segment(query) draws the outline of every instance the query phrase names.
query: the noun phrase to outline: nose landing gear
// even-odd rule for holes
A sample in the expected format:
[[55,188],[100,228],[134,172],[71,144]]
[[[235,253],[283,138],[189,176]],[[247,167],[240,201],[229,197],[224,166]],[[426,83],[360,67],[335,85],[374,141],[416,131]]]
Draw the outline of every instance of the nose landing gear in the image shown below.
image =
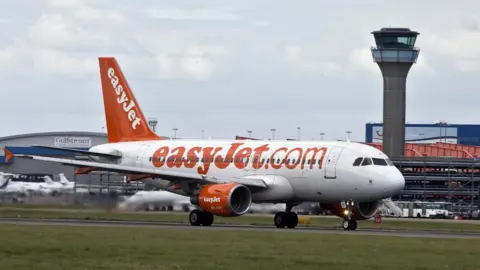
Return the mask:
[[346,209],[344,213],[345,215],[344,219],[342,223],[342,228],[343,226],[344,230],[356,230],[357,228],[357,221],[352,217],[354,204],[354,201],[351,200],[346,202]]

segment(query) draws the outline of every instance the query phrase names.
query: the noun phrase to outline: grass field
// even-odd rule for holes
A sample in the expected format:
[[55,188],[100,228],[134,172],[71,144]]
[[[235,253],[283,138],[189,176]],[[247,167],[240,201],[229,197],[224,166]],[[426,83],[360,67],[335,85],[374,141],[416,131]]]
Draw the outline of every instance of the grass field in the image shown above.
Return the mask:
[[[67,209],[46,209],[8,208],[4,207],[0,209],[0,217],[44,218],[67,219],[115,220],[154,221],[188,223],[188,213],[150,212],[125,213],[115,212],[105,212],[105,210]],[[450,222],[429,220],[424,221],[403,219],[384,219],[381,224],[376,224],[371,220],[359,221],[359,228],[389,229],[410,230],[438,230],[462,232],[480,232],[480,222],[462,221],[448,221]],[[263,225],[273,225],[273,215],[258,216],[256,215],[248,215],[232,218],[215,217],[215,224],[221,224]],[[299,226],[311,226],[329,228],[337,228],[341,227],[341,219],[337,218],[317,216],[310,216],[310,224],[299,224]]]
[[4,269],[133,269],[262,269],[318,269],[353,270],[384,269],[395,270],[414,269],[431,270],[451,269],[460,270],[478,270],[478,256],[480,240],[458,240],[349,235],[329,235],[305,233],[222,231],[179,229],[129,228],[97,227],[10,225],[0,225],[0,266]]

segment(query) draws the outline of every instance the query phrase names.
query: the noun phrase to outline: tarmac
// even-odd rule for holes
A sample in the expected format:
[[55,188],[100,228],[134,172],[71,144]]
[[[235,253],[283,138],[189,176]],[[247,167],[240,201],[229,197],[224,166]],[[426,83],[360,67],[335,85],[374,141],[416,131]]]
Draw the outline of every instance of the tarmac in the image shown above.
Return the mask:
[[480,240],[480,233],[467,233],[439,231],[411,230],[386,230],[364,229],[360,228],[354,231],[346,231],[342,229],[333,229],[310,227],[298,227],[294,229],[281,229],[270,226],[238,225],[234,225],[214,224],[208,227],[198,226],[192,226],[188,224],[181,223],[161,222],[119,221],[105,221],[77,219],[38,219],[14,218],[0,218],[0,224],[37,225],[74,226],[89,226],[112,227],[156,228],[173,229],[217,230],[232,230],[255,231],[283,232],[290,233],[309,233],[332,234],[355,235],[387,236],[402,237],[444,238],[457,239],[476,239]]

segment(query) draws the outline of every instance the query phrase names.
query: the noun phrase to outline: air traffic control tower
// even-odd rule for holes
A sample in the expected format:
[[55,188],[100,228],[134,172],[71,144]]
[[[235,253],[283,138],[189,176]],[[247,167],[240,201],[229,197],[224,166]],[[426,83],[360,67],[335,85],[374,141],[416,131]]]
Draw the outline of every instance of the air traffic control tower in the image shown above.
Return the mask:
[[406,28],[383,28],[378,31],[372,32],[375,39],[376,47],[371,48],[372,55],[374,60],[378,65],[382,73],[383,79],[383,151],[390,157],[399,157],[404,156],[405,132],[406,102],[406,84],[407,76],[411,67],[417,60],[419,53],[419,49],[414,47],[416,39],[419,33]]

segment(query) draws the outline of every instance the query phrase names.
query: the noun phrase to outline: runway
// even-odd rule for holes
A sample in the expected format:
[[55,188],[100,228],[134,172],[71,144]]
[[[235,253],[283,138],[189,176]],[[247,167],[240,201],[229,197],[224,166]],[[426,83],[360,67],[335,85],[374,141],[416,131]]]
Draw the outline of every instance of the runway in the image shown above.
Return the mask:
[[355,235],[389,236],[402,237],[446,238],[467,239],[480,239],[480,233],[465,233],[440,231],[410,230],[389,230],[359,229],[355,231],[346,231],[342,229],[332,229],[313,227],[298,227],[294,229],[281,229],[270,226],[238,225],[213,224],[211,227],[193,226],[183,223],[159,222],[122,221],[107,221],[76,219],[36,219],[14,218],[0,218],[0,224],[40,225],[73,226],[90,226],[113,227],[157,228],[174,229],[216,230],[231,230],[264,231],[276,232],[297,233],[309,233],[332,234]]

